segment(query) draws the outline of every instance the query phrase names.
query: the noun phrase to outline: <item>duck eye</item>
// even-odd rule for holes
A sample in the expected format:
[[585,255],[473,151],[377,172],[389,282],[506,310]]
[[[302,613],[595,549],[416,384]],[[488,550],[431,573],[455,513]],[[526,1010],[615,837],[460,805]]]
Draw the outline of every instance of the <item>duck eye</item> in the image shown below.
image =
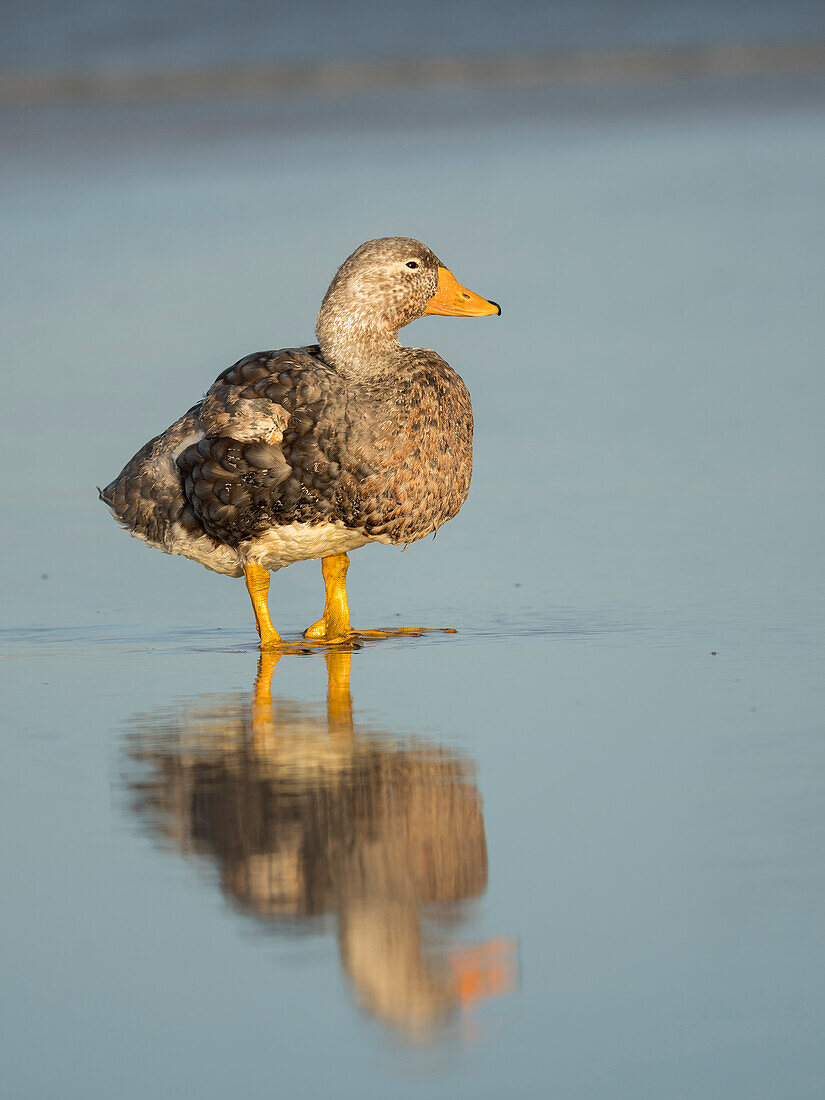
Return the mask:
[[407,267],[413,269],[417,269],[419,265],[416,261],[408,261],[406,264]]

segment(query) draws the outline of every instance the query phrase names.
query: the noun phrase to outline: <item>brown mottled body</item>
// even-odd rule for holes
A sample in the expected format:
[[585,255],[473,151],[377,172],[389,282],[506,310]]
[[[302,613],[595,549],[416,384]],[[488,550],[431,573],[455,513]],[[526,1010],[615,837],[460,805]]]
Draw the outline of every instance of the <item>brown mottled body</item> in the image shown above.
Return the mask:
[[[238,574],[249,544],[275,526],[338,524],[369,539],[405,545],[431,534],[458,512],[468,495],[472,466],[472,412],[469,394],[459,376],[434,352],[408,348],[391,376],[358,381],[345,379],[325,363],[316,347],[260,353],[243,359],[221,374],[203,401],[163,434],[143,447],[101,496],[137,536],[174,553],[184,544],[192,558],[201,547],[206,567],[213,568],[216,548],[234,549]],[[226,552],[218,564],[232,562]],[[187,439],[192,441],[172,458]]]
[[[395,543],[408,543],[428,535],[457,513],[468,494],[472,463],[472,413],[469,395],[459,376],[433,352],[405,349],[404,362],[396,364],[392,375],[361,381],[346,380],[322,361],[318,346],[291,352],[271,352],[249,357],[223,374],[209,392],[216,404],[262,399],[284,410],[286,418],[282,439],[253,448],[230,445],[224,436],[209,436],[182,454],[177,463],[186,476],[186,492],[208,533],[231,546],[262,533],[274,524],[337,522],[372,539],[380,535]],[[195,494],[196,480],[212,487],[207,497]],[[222,509],[213,507],[216,494],[224,497]],[[234,480],[223,485],[225,474]]]

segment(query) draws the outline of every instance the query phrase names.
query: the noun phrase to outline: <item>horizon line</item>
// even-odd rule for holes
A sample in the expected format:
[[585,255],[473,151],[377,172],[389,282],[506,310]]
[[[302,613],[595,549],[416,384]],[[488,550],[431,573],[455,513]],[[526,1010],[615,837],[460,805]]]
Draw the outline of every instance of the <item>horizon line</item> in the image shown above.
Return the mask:
[[744,76],[825,71],[825,39],[808,42],[754,42],[623,50],[567,51],[480,57],[402,58],[263,66],[223,66],[174,70],[0,71],[0,106],[54,102],[198,98],[207,97],[353,93],[396,88],[419,88],[427,86],[524,85],[570,81],[649,80],[673,77]]

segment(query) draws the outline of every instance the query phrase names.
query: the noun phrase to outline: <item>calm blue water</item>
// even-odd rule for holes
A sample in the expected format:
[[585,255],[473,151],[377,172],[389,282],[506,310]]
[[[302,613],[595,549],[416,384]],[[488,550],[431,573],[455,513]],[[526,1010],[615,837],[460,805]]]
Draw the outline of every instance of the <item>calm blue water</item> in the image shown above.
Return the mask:
[[[825,907],[823,487],[822,193],[825,182],[825,80],[816,79],[526,90],[119,107],[19,109],[0,112],[4,330],[3,629],[4,728],[0,742],[0,1014],[3,1091],[13,1097],[257,1096],[727,1098],[821,1097]],[[146,548],[117,529],[94,493],[144,440],[196,400],[223,367],[248,351],[310,340],[318,303],[334,267],[361,239],[389,232],[424,238],[467,284],[504,305],[500,320],[425,319],[405,331],[408,341],[434,346],[467,378],[477,414],[476,475],[467,507],[437,538],[401,554],[373,547],[354,554],[349,587],[355,623],[454,626],[460,633],[377,644],[352,654],[350,679],[320,658],[283,657],[272,674],[272,706],[261,694],[251,617],[242,586]],[[275,576],[270,601],[278,628],[297,633],[320,613],[320,570],[309,562]]]

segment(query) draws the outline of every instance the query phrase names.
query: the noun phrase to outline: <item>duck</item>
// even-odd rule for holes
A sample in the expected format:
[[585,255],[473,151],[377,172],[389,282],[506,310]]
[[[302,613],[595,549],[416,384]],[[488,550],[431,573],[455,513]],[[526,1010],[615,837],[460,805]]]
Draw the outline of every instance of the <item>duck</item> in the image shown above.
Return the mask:
[[437,531],[458,513],[468,495],[472,471],[473,410],[469,393],[459,374],[433,350],[402,346],[398,330],[422,316],[479,317],[501,314],[500,305],[464,287],[429,247],[410,237],[383,237],[362,243],[338,268],[323,299],[317,318],[316,344],[249,354],[221,373],[201,401],[140,449],[99,496],[122,526],[149,546],[193,560],[217,573],[246,580],[261,649],[290,649],[271,621],[268,602],[270,574],[301,560],[321,560],[325,597],[323,616],[304,631],[300,647],[358,643],[361,638],[420,633],[422,628],[356,631],[351,625],[346,586],[350,552],[372,542],[403,548]]

